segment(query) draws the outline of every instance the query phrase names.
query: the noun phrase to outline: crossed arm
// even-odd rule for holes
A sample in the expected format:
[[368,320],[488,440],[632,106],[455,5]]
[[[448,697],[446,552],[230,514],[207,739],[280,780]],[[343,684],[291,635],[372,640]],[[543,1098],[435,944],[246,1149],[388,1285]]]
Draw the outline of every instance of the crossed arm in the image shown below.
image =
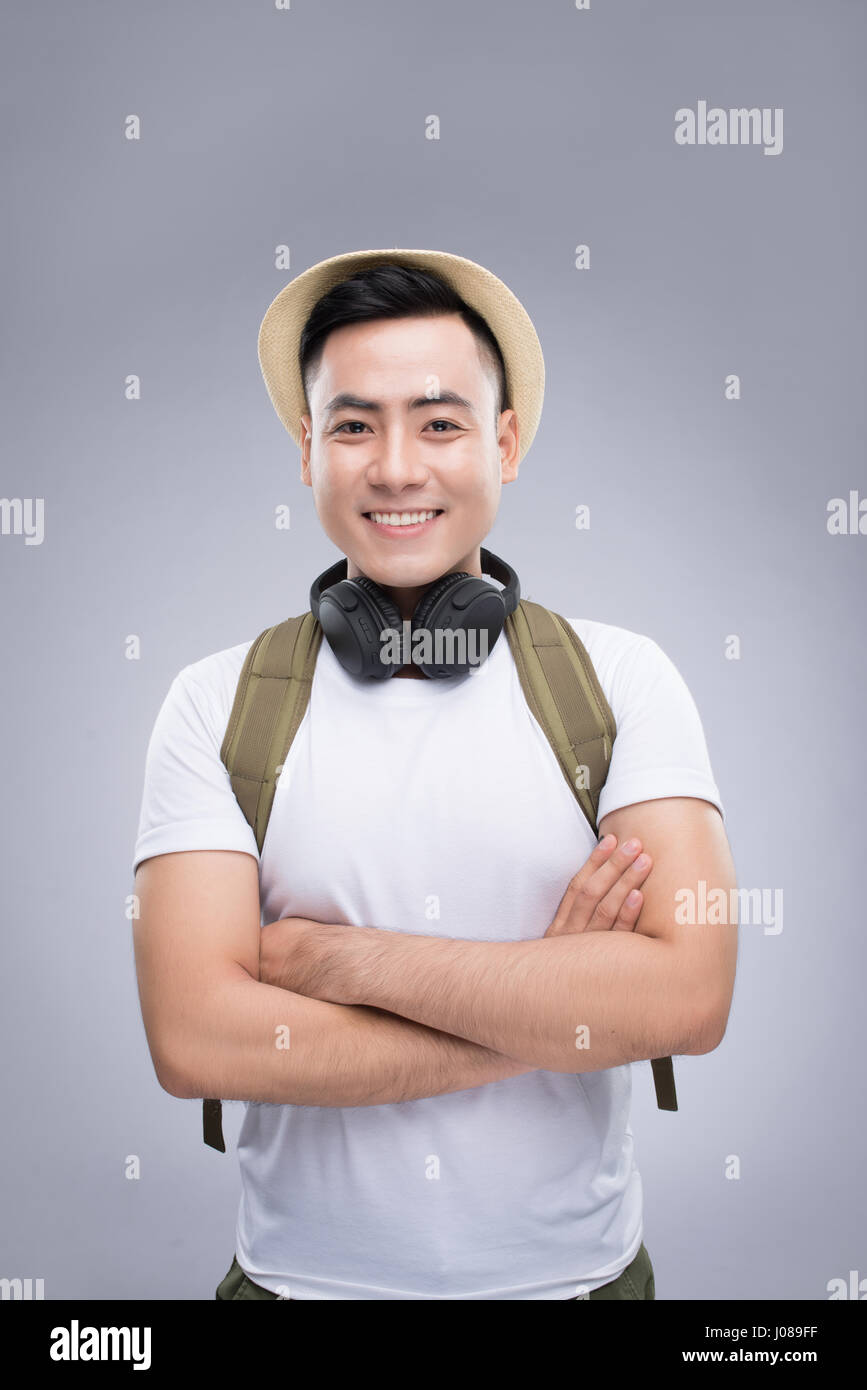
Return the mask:
[[[638,836],[653,860],[635,930],[574,932],[519,942],[475,942],[288,919],[263,928],[259,977],[273,985],[331,1003],[383,1010],[426,1027],[415,1036],[430,1055],[430,1029],[439,1030],[444,1065],[454,1068],[457,1057],[475,1074],[468,1086],[537,1068],[566,1072],[594,1071],[650,1057],[711,1051],[724,1035],[733,990],[737,944],[737,922],[710,923],[679,920],[678,895],[685,889],[698,896],[698,882],[704,879],[708,900],[717,888],[728,905],[737,881],[720,814],[710,803],[694,798],[666,798],[636,804],[608,814],[600,824],[600,833]],[[459,1049],[458,1040],[484,1054]],[[459,1088],[452,1084],[424,1094]]]

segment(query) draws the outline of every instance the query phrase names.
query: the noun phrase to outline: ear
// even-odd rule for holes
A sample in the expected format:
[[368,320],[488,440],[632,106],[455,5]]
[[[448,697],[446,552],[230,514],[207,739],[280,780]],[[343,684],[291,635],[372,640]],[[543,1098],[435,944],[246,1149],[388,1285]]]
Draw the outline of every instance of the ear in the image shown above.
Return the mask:
[[501,459],[501,482],[505,483],[515,480],[518,475],[519,466],[520,438],[518,419],[514,410],[508,410],[501,413],[498,434],[498,443]]
[[301,449],[301,481],[308,486],[312,486],[310,470],[310,452],[312,437],[312,418],[308,415],[302,415],[300,419],[301,435],[300,445]]

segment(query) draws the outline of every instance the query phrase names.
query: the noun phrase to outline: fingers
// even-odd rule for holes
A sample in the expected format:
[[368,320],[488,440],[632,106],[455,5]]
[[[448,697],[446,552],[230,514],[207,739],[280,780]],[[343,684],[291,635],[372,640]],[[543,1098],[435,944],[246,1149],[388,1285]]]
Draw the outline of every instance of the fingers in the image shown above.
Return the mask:
[[644,897],[640,889],[632,888],[627,895],[619,911],[612,929],[630,931],[634,930],[643,905]]
[[[574,893],[570,902],[570,914],[577,913],[582,924],[578,929],[583,930],[595,920],[594,924],[599,927],[612,925],[623,899],[631,888],[640,886],[646,877],[649,865],[642,863],[641,868],[635,871],[635,861],[641,857],[641,842],[633,838],[620,846],[613,835],[611,847],[604,842],[596,848],[602,852],[602,863],[595,865],[596,849],[588,860],[589,873],[579,872]],[[627,884],[618,895],[617,890],[625,880]]]
[[546,934],[553,934],[560,930],[569,914],[576,895],[611,856],[617,845],[616,836],[607,835],[597,844],[585,862],[569,882],[554,919]]
[[627,895],[645,881],[652,866],[651,857],[641,854],[641,843],[635,839],[619,846],[615,836],[607,835],[596,845],[586,861],[570,881],[546,936],[590,930],[607,930],[614,929],[633,930],[639,916],[643,898],[626,904]]
[[[585,930],[634,930],[644,899],[640,889],[651,871],[652,859],[648,854],[627,850],[628,862],[620,877],[596,905]],[[632,897],[632,893],[637,893],[638,897]]]

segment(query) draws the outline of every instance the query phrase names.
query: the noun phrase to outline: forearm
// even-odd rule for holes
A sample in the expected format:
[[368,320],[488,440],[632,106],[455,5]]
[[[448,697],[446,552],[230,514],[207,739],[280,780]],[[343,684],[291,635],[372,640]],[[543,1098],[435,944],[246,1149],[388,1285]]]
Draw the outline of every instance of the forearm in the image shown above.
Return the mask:
[[338,998],[374,1005],[525,1061],[530,1066],[561,1072],[596,1071],[638,1060],[703,1050],[698,1034],[703,1002],[685,974],[684,956],[671,943],[629,932],[590,932],[522,942],[477,942],[365,929],[338,974]]
[[373,1007],[336,1004],[314,999],[259,981],[245,972],[209,992],[206,1004],[196,1009],[182,1041],[172,1050],[177,1063],[168,1090],[185,1098],[206,1097],[298,1105],[346,1107],[394,1103],[467,1089],[531,1071],[533,1067],[480,1045]]

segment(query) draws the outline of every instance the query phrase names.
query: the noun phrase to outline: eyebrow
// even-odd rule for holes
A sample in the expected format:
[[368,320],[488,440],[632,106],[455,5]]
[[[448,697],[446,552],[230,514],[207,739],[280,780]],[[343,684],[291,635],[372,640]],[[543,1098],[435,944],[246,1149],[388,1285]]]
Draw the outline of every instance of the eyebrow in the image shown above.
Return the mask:
[[[363,399],[348,392],[340,392],[325,405],[323,415],[328,416],[343,408],[372,412],[381,414],[384,408],[381,402]],[[410,399],[407,403],[409,410],[416,410],[431,406],[450,405],[466,409],[474,415],[478,415],[475,406],[469,401],[454,391],[446,390],[435,397],[421,396]]]

